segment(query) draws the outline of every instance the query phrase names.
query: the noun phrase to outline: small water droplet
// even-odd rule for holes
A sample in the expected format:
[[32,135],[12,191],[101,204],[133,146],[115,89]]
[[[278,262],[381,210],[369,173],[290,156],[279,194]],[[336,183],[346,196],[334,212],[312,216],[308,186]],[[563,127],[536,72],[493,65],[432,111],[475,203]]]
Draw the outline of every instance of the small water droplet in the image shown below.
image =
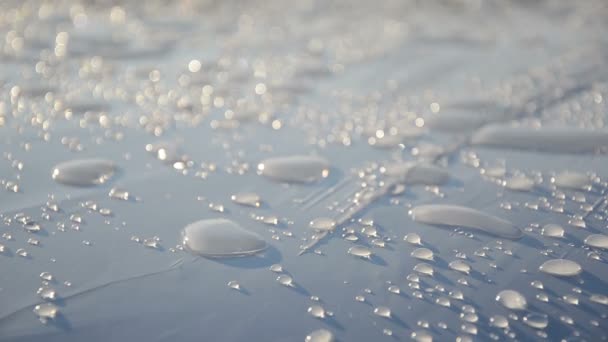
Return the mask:
[[280,284],[284,286],[290,287],[294,287],[295,285],[292,277],[286,274],[282,274],[278,276],[276,280]]
[[361,246],[357,245],[349,248],[348,253],[349,254],[366,259],[370,259],[373,254],[371,250],[365,246]]
[[242,192],[244,193],[238,193],[234,194],[231,196],[231,200],[235,203],[245,206],[256,207],[260,207],[261,203],[261,199],[260,196],[254,193],[246,192]]
[[410,233],[406,235],[405,234],[404,241],[406,241],[408,243],[415,245],[421,245],[422,243],[421,237],[416,233]]
[[471,269],[470,265],[463,261],[459,260],[455,260],[455,261],[450,262],[448,266],[452,269],[456,271],[468,274],[470,273]]
[[375,308],[374,307],[373,313],[378,316],[386,318],[391,318],[391,309],[385,306],[379,306]]
[[228,287],[235,290],[239,291],[241,289],[240,284],[236,281],[229,281],[227,284]]
[[411,252],[411,256],[418,259],[425,260],[433,261],[434,257],[434,256],[433,252],[429,249],[425,248],[418,248]]
[[415,265],[413,269],[414,271],[419,273],[425,275],[432,277],[434,273],[434,270],[432,266],[426,263],[420,263],[416,265]]
[[555,224],[547,224],[542,228],[541,233],[544,236],[552,237],[557,238],[562,238],[564,235],[564,228],[559,225]]
[[523,322],[529,326],[536,329],[545,329],[548,325],[549,322],[548,317],[546,314],[536,313],[530,313],[523,317]]
[[334,337],[332,333],[328,330],[324,329],[320,329],[312,332],[306,336],[305,341],[306,342],[334,342]]
[[307,310],[307,312],[312,316],[319,319],[324,319],[326,314],[325,311],[325,309],[320,305],[317,304],[310,306]]

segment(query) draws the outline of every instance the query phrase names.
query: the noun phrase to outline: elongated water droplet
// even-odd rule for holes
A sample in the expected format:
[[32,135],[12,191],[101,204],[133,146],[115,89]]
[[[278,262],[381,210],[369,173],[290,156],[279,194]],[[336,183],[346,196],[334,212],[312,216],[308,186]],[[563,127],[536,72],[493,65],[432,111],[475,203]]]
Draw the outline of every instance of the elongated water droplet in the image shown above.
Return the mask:
[[299,183],[308,183],[317,181],[329,175],[329,162],[324,158],[316,156],[289,156],[287,157],[281,157],[271,158],[264,160],[258,164],[258,172],[262,175],[277,181]]
[[518,175],[504,181],[503,186],[510,190],[521,191],[529,191],[533,189],[535,185],[534,181],[530,178],[523,175]]
[[434,274],[434,270],[432,266],[426,263],[420,263],[416,265],[415,265],[413,269],[414,271],[419,273],[425,275],[432,277]]
[[373,254],[371,250],[369,248],[362,246],[357,245],[349,248],[348,253],[349,254],[366,259],[370,259]]
[[307,312],[312,316],[319,319],[324,319],[326,314],[325,309],[320,305],[317,304],[310,306],[307,310]]
[[569,171],[565,171],[559,173],[550,179],[552,183],[559,187],[566,188],[581,190],[587,190],[591,185],[590,177],[587,175],[582,173]]
[[335,341],[333,333],[328,330],[324,329],[320,329],[312,332],[306,336],[305,341],[306,342],[333,342]]
[[325,217],[321,217],[313,220],[309,223],[310,228],[319,231],[330,231],[334,229],[336,225],[336,221],[330,218]]
[[182,232],[182,241],[184,246],[191,252],[202,256],[211,257],[231,257],[252,255],[264,251],[267,247],[267,243],[258,235],[243,228],[235,222],[225,219],[209,219],[197,221],[186,226]]
[[499,315],[495,315],[491,317],[490,318],[490,325],[494,327],[503,329],[508,327],[509,326],[509,322],[507,318],[505,316]]
[[412,332],[410,336],[412,340],[416,341],[417,342],[432,342],[433,338],[431,333],[425,330],[419,330]]
[[57,165],[53,168],[52,177],[56,182],[67,185],[84,187],[89,186],[93,186],[106,183],[117,171],[117,167],[112,161],[101,159],[82,159],[64,162]]
[[462,227],[476,229],[496,236],[515,239],[522,236],[522,231],[510,222],[484,213],[470,208],[452,205],[422,205],[412,209],[410,213],[415,221],[428,224],[441,226]]
[[584,243],[589,246],[597,248],[608,249],[608,235],[598,234],[591,234],[585,238]]
[[231,196],[231,200],[235,203],[246,206],[255,207],[260,207],[261,203],[261,199],[260,196],[254,193],[246,192],[242,193],[237,193]]
[[385,306],[379,306],[375,308],[374,307],[373,313],[378,316],[386,318],[391,318],[391,309]]
[[524,296],[520,293],[514,290],[504,290],[500,292],[496,295],[496,300],[505,307],[509,309],[516,310],[525,310],[527,306],[527,302]]
[[541,233],[544,236],[552,237],[557,238],[562,238],[564,235],[564,228],[559,225],[555,224],[547,224],[542,228]]
[[424,248],[418,248],[411,252],[411,256],[418,259],[427,260],[431,261],[434,259],[434,255],[432,251],[430,249]]
[[517,126],[493,125],[481,128],[471,138],[471,144],[503,148],[515,149],[556,153],[592,153],[604,150],[608,147],[608,130],[592,130],[569,127],[547,127],[537,128]]
[[592,302],[604,305],[608,305],[608,296],[599,294],[592,294],[589,299]]
[[560,276],[569,277],[579,275],[582,271],[581,266],[577,263],[573,261],[565,259],[553,259],[545,262],[539,267],[539,270],[544,273],[556,276]]
[[391,164],[384,166],[385,174],[390,177],[397,179],[402,182],[409,185],[415,185],[419,184],[426,185],[440,185],[446,183],[449,178],[449,173],[445,170],[432,164],[411,162],[401,162],[399,163]]
[[470,265],[463,261],[459,260],[455,260],[455,261],[450,262],[448,266],[452,269],[456,271],[468,274],[470,273],[471,269]]
[[546,314],[536,313],[530,313],[523,317],[523,322],[529,326],[536,329],[544,329],[548,326],[549,320],[548,322],[548,317]]

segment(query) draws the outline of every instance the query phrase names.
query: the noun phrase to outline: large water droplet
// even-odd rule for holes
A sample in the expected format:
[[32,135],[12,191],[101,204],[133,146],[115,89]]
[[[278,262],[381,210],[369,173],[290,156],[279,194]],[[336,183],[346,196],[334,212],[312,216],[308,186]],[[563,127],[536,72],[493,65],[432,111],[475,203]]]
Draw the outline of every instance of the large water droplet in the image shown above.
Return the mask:
[[326,312],[325,314],[325,310],[321,305],[315,304],[316,305],[311,305],[307,310],[308,313],[312,316],[316,318],[322,319],[325,318]]
[[590,187],[591,182],[589,176],[585,174],[577,172],[567,171],[556,174],[551,180],[556,186],[564,188],[569,188],[573,189],[584,190]]
[[334,337],[332,333],[328,330],[324,329],[320,329],[312,332],[306,336],[305,341],[306,342],[334,342]]
[[529,326],[536,329],[545,329],[548,325],[549,322],[548,317],[546,314],[536,313],[530,313],[525,316],[524,315],[523,322],[525,323]]
[[105,183],[114,175],[117,170],[116,165],[112,161],[101,159],[81,159],[77,160],[73,160],[61,163],[55,166],[52,171],[52,177],[56,182],[67,185],[84,187],[97,185]]
[[309,223],[310,228],[315,230],[322,231],[330,231],[334,229],[336,225],[336,221],[330,218],[325,217],[322,217],[314,219]]
[[348,253],[349,254],[366,259],[370,259],[373,253],[370,249],[364,246],[357,245],[349,248]]
[[373,313],[378,316],[386,318],[391,318],[391,312],[390,308],[383,306],[379,306],[375,308],[374,307]]
[[262,175],[275,180],[283,182],[306,183],[317,181],[328,176],[330,164],[326,159],[316,156],[299,156],[278,157],[266,159],[258,164],[258,172]]
[[182,232],[183,245],[191,252],[200,255],[208,257],[231,257],[251,255],[262,251],[267,248],[267,243],[257,234],[245,229],[236,223],[226,219],[210,219],[197,221],[186,226]]
[[608,249],[608,237],[607,235],[599,234],[591,234],[585,238],[584,243],[589,246],[593,247],[598,248]]
[[260,207],[261,203],[261,199],[260,196],[254,193],[244,192],[246,193],[238,193],[231,196],[231,200],[235,203],[246,206],[255,207]]
[[524,296],[520,293],[514,290],[504,290],[500,292],[496,295],[496,300],[505,307],[509,309],[516,310],[525,310],[527,306],[527,302]]
[[425,248],[418,248],[413,251],[412,250],[411,256],[418,259],[432,261],[434,257],[434,256],[433,252],[429,249]]
[[559,225],[555,224],[547,224],[542,228],[541,233],[544,236],[552,237],[557,238],[562,238],[564,235],[564,228]]
[[410,212],[414,220],[418,222],[434,225],[456,227],[462,227],[476,229],[496,236],[515,239],[522,236],[522,231],[510,222],[500,218],[486,214],[477,210],[465,207],[453,205],[423,205],[413,208]]
[[536,128],[528,127],[502,126],[493,125],[484,127],[477,131],[471,138],[471,143],[475,145],[479,145],[495,147],[556,153],[591,153],[605,150],[608,146],[608,130],[590,130],[571,127],[548,127]]
[[57,315],[59,310],[58,309],[54,304],[50,303],[41,303],[43,304],[36,305],[33,310],[34,313],[38,316],[41,321],[45,322],[49,319],[54,319]]
[[581,273],[582,269],[580,265],[573,261],[565,259],[553,259],[545,262],[539,267],[540,271],[551,275],[558,276],[562,276],[566,277],[575,276]]

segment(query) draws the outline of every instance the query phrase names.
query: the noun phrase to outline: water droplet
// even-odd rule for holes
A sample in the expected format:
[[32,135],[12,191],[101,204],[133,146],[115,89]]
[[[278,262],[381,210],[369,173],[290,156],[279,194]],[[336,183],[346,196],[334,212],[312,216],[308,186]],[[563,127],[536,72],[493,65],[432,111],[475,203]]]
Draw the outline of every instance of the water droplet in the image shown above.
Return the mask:
[[608,305],[608,296],[599,294],[592,294],[590,297],[590,301],[596,303],[606,305]]
[[422,243],[421,237],[416,233],[410,233],[406,235],[405,234],[404,241],[406,241],[408,243],[415,245],[421,245]]
[[26,250],[22,248],[20,248],[16,250],[16,254],[21,257],[28,257],[28,254]]
[[544,329],[548,326],[549,320],[548,322],[548,317],[546,314],[536,313],[530,313],[523,317],[523,322],[529,326],[536,329]]
[[598,234],[591,234],[585,238],[584,243],[589,246],[597,248],[608,249],[608,235]]
[[415,221],[428,224],[441,226],[462,227],[476,229],[496,236],[508,238],[520,238],[522,234],[521,230],[508,221],[481,212],[470,208],[452,205],[423,205],[415,207],[411,211],[412,217]]
[[375,226],[366,226],[361,229],[361,233],[368,237],[377,237],[379,236],[378,231]]
[[254,193],[246,192],[242,193],[237,193],[231,196],[231,200],[235,203],[245,206],[256,207],[260,207],[261,203],[261,199],[260,196]]
[[262,175],[277,181],[299,183],[308,183],[317,181],[329,175],[329,162],[324,158],[316,156],[289,156],[287,157],[281,157],[271,158],[264,160],[258,164],[258,172]]
[[239,291],[241,289],[240,284],[236,281],[229,281],[227,284],[228,287],[235,290]]
[[564,228],[559,225],[555,224],[547,224],[542,228],[541,233],[544,236],[552,237],[557,238],[562,238],[564,235]]
[[470,265],[463,261],[459,260],[455,260],[455,261],[450,262],[448,266],[452,269],[456,271],[468,274],[470,273],[471,269]]
[[540,281],[536,280],[531,282],[531,286],[538,289],[543,289],[544,287],[543,283]]
[[432,266],[426,263],[420,263],[416,265],[415,265],[413,269],[414,271],[419,273],[425,275],[432,277],[434,273],[434,270]]
[[34,313],[38,316],[41,321],[45,322],[49,319],[53,319],[57,316],[58,312],[58,307],[51,303],[41,303],[43,304],[36,305],[33,310]]
[[565,259],[553,259],[545,262],[539,267],[539,270],[544,273],[556,276],[560,276],[569,277],[579,275],[582,271],[581,266],[577,263],[573,261]]
[[148,239],[144,239],[142,244],[146,247],[154,249],[158,249],[160,248],[159,239],[157,238],[150,238]]
[[590,178],[588,175],[582,173],[569,171],[563,171],[551,178],[551,182],[555,184],[556,186],[564,188],[576,189],[580,190],[584,190],[588,189],[591,185]]
[[40,274],[40,278],[46,281],[52,281],[53,279],[53,275],[49,272],[43,272]]
[[533,189],[535,185],[534,180],[523,175],[518,175],[504,181],[503,186],[510,190],[521,191],[529,191]]
[[505,307],[509,309],[516,310],[525,310],[527,306],[527,302],[524,296],[520,293],[514,290],[504,290],[500,292],[496,295],[496,300]]
[[81,159],[64,162],[59,164],[54,167],[52,173],[52,177],[56,182],[67,185],[84,187],[97,185],[106,183],[117,171],[117,167],[112,161],[100,159]]
[[391,318],[391,312],[390,308],[383,306],[379,306],[375,308],[374,307],[373,313],[378,316],[386,318]]
[[432,342],[433,338],[431,333],[425,330],[419,330],[411,333],[410,338],[411,336],[411,339],[417,342]]
[[310,306],[307,310],[307,312],[312,316],[316,318],[321,319],[325,318],[326,312],[325,314],[325,309],[320,305],[317,304]]
[[398,162],[400,163],[389,164],[384,167],[385,174],[390,177],[397,179],[402,182],[409,185],[415,185],[419,184],[426,185],[440,185],[446,183],[449,178],[449,173],[445,170],[432,164],[412,162]]
[[436,300],[436,304],[441,305],[439,306],[449,307],[451,306],[451,302],[450,302],[449,298],[443,297],[438,297]]
[[330,218],[325,217],[321,217],[319,218],[313,219],[309,224],[310,228],[319,231],[330,231],[334,229],[336,225],[336,221]]
[[235,222],[225,219],[210,219],[197,221],[186,226],[182,232],[182,239],[184,247],[193,253],[208,257],[230,257],[251,255],[261,252],[267,248],[267,243],[258,235],[243,228]]
[[368,248],[364,246],[357,245],[349,248],[348,253],[349,254],[366,259],[370,259],[373,254],[371,250]]
[[503,329],[508,327],[509,326],[509,322],[507,318],[501,315],[495,315],[491,317],[490,318],[490,325],[494,327]]
[[334,337],[332,333],[328,330],[324,329],[320,329],[312,332],[306,336],[305,341],[306,342],[334,342]]
[[546,295],[548,294],[543,293],[539,293],[536,295],[536,299],[543,302],[548,302],[549,300],[548,296]]
[[461,330],[467,334],[476,335],[478,331],[477,327],[475,325],[468,323],[463,323],[461,326]]
[[113,199],[123,200],[126,201],[130,200],[130,193],[126,190],[119,188],[112,188],[109,193],[108,196]]
[[562,298],[564,301],[565,302],[572,305],[577,305],[579,304],[579,300],[577,296],[567,294],[562,297]]
[[278,273],[282,273],[283,271],[283,269],[282,265],[278,264],[272,264],[269,269],[273,272]]
[[37,290],[37,294],[43,299],[48,300],[54,300],[56,297],[56,293],[54,289],[48,286],[42,286]]
[[290,287],[294,287],[295,285],[292,277],[286,274],[282,274],[278,276],[276,280],[280,284],[284,286]]
[[358,302],[365,302],[366,299],[365,298],[363,295],[357,295],[356,297],[355,295],[355,300]]
[[434,255],[432,251],[430,249],[424,248],[418,248],[411,252],[411,256],[418,259],[427,260],[431,261],[434,259]]
[[517,126],[493,125],[483,127],[474,134],[471,139],[471,144],[493,147],[557,153],[593,153],[599,151],[608,147],[608,131],[604,130],[592,130],[569,127],[547,127],[537,128]]
[[395,294],[400,294],[400,289],[399,287],[395,285],[392,285],[388,287],[388,291]]

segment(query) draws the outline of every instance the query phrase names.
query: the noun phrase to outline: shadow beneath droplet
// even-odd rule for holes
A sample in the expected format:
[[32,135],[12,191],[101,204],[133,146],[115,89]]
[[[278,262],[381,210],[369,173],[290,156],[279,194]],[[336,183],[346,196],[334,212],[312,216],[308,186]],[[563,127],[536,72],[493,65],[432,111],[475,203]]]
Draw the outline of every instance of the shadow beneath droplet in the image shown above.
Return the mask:
[[72,326],[70,322],[67,319],[61,312],[57,312],[56,316],[52,319],[47,321],[47,324],[55,327],[59,329],[64,331],[68,331],[72,330]]
[[251,256],[238,257],[230,258],[206,258],[206,259],[229,266],[239,268],[245,268],[249,269],[269,267],[270,265],[279,263],[282,258],[281,254],[278,249],[273,246],[269,246],[267,250],[263,254]]

